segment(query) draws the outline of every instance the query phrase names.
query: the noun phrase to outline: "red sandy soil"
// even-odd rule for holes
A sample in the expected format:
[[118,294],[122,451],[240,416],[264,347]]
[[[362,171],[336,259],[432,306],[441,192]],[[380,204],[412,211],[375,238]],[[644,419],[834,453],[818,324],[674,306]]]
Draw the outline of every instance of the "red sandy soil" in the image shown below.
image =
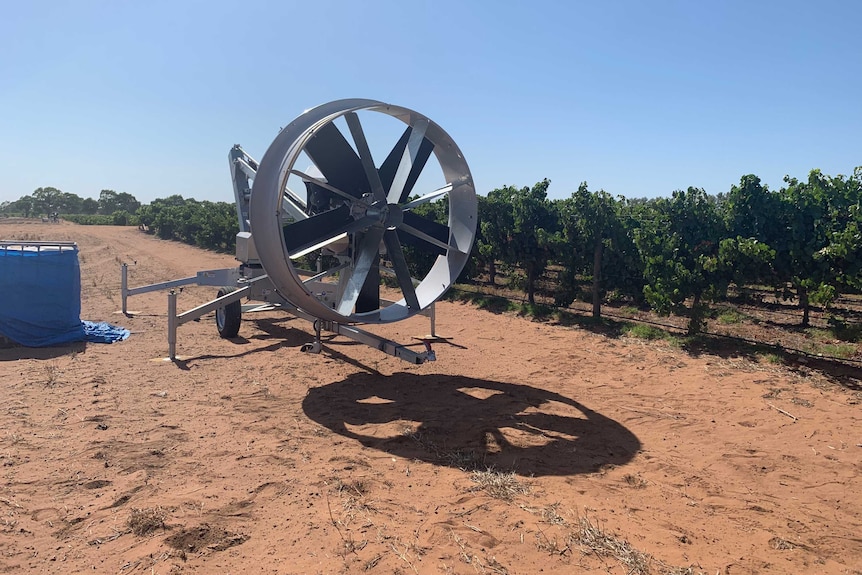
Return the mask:
[[[582,329],[481,311],[463,303],[438,302],[438,332],[453,339],[435,347],[439,360],[416,367],[340,337],[327,340],[321,355],[302,354],[298,347],[311,340],[310,323],[275,311],[245,317],[238,339],[219,339],[211,316],[179,327],[178,363],[167,361],[165,292],[131,297],[132,318],[120,315],[120,263],[129,262],[131,286],[188,276],[199,270],[235,266],[233,258],[154,238],[135,229],[0,221],[0,238],[78,241],[82,276],[82,319],[111,322],[131,329],[130,339],[113,345],[81,344],[46,349],[0,348],[0,573],[104,573],[443,574],[630,573],[683,574],[862,573],[862,437],[859,377],[838,379],[810,366],[778,366],[731,354],[691,354],[665,343],[609,337]],[[427,318],[418,317],[374,330],[403,343],[428,331]],[[181,311],[214,298],[214,288],[189,287],[178,296]]]

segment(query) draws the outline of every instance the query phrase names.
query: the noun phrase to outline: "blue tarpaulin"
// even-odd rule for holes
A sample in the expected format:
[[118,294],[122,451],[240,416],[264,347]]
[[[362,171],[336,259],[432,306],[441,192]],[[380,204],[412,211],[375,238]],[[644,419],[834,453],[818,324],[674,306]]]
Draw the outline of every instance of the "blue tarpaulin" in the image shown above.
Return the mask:
[[111,343],[124,340],[128,338],[130,334],[130,330],[104,322],[98,322],[82,321],[85,333],[86,341],[96,343]]
[[[94,324],[80,321],[81,302],[81,285],[77,245],[69,243],[52,244],[41,242],[28,243],[10,242],[0,245],[0,335],[20,344],[31,347],[43,347],[79,341],[116,341],[128,337],[128,331],[108,324]],[[106,329],[107,325],[120,333]]]

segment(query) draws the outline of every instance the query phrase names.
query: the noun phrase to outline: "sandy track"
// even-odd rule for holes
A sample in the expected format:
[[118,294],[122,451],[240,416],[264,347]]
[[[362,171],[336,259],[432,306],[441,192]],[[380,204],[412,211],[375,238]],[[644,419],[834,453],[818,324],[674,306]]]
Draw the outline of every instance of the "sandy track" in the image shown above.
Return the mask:
[[[0,571],[14,573],[566,573],[628,573],[614,557],[600,557],[576,538],[584,519],[645,555],[652,573],[769,573],[859,573],[862,569],[860,392],[804,367],[792,371],[735,357],[693,356],[671,347],[488,313],[457,303],[438,304],[438,332],[453,337],[453,345],[437,346],[439,361],[415,367],[346,340],[330,340],[320,356],[298,353],[310,335],[308,323],[272,312],[243,323],[240,339],[219,340],[210,317],[180,327],[178,353],[188,359],[177,364],[157,360],[167,354],[164,292],[130,299],[135,318],[119,316],[119,262],[129,261],[132,286],[234,265],[234,258],[155,239],[132,228],[0,223],[0,238],[77,240],[81,250],[83,319],[112,321],[133,330],[126,343],[40,349],[0,349]],[[416,318],[377,330],[402,342],[428,331],[426,319]],[[504,472],[491,477],[510,486],[511,500],[501,499],[477,482],[488,468]],[[186,288],[179,296],[182,310],[212,298],[212,288]]]

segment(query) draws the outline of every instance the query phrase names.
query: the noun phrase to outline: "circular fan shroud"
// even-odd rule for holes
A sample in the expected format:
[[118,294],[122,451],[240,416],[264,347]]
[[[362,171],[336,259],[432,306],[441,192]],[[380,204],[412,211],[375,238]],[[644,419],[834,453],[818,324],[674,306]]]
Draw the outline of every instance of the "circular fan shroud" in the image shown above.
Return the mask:
[[[262,265],[277,292],[295,306],[320,319],[344,323],[387,323],[405,319],[428,307],[443,295],[455,281],[469,258],[477,227],[477,199],[469,168],[456,144],[444,130],[428,118],[410,109],[365,99],[347,99],[328,103],[304,112],[280,132],[261,160],[254,180],[250,203],[249,220],[255,246]],[[346,227],[350,234],[360,234],[361,239],[353,256],[339,275],[340,281],[349,282],[351,276],[364,279],[371,250],[376,255],[381,244],[392,254],[401,251],[398,239],[407,234],[418,237],[420,245],[429,241],[428,235],[416,231],[417,220],[411,213],[406,196],[411,185],[403,182],[418,177],[410,171],[424,168],[424,162],[416,159],[419,143],[431,145],[448,187],[448,227],[435,223],[430,235],[437,236],[436,246],[430,243],[425,247],[445,252],[437,257],[431,268],[415,287],[405,286],[405,261],[393,264],[403,297],[395,303],[356,313],[354,307],[356,286],[346,286],[334,306],[319,299],[303,281],[290,259],[300,251],[298,245],[325,243]],[[344,188],[338,198],[347,198],[339,208],[311,216],[304,222],[285,225],[285,191],[290,174],[301,174],[295,165],[303,150],[321,170],[326,181]],[[406,124],[404,136],[388,155],[398,167],[389,177],[381,177],[382,168],[374,168],[357,115],[359,111],[382,113]],[[355,181],[344,182],[344,170],[334,170],[317,158],[331,153],[356,156],[348,159],[355,166],[358,159],[365,170],[347,175]],[[342,116],[347,120],[358,153],[347,149],[333,138],[334,121]],[[349,211],[349,220],[332,225],[345,211]],[[355,189],[368,188],[372,193],[360,198]]]

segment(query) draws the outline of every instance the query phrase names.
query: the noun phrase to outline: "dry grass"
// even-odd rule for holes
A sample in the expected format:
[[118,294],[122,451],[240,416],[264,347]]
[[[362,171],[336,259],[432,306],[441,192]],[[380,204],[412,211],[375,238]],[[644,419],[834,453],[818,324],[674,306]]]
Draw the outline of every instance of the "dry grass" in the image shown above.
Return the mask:
[[167,515],[161,507],[155,508],[146,508],[142,509],[136,508],[132,509],[131,514],[127,522],[129,529],[136,535],[141,536],[145,536],[158,530],[166,528],[165,520]]
[[629,542],[605,531],[599,523],[591,521],[587,515],[579,518],[577,529],[572,535],[572,544],[577,544],[583,554],[614,558],[626,567],[627,573],[634,575],[646,575],[650,573],[650,556],[633,548]]
[[[469,549],[467,542],[453,531],[450,531],[449,535],[453,541],[459,548],[459,559],[466,564],[471,565],[476,573],[481,574],[492,573],[498,575],[509,575],[508,569],[497,560],[495,556],[487,557],[483,559]],[[452,572],[451,567],[447,572]]]
[[45,371],[45,387],[55,387],[59,383],[60,379],[61,371],[55,362],[52,362],[44,367]]
[[541,510],[541,516],[544,522],[553,525],[565,525],[566,523],[565,519],[560,515],[558,510],[559,506],[559,502],[546,507]]
[[627,474],[623,476],[623,481],[630,486],[637,489],[641,489],[647,487],[648,483],[639,475]]
[[[564,549],[557,552],[561,554],[571,548],[578,547],[583,554],[601,557],[613,558],[623,565],[628,575],[649,575],[653,573],[653,564],[655,564],[660,575],[705,575],[705,572],[692,566],[684,567],[674,567],[655,560],[652,556],[636,549],[627,541],[607,532],[598,521],[592,521],[587,515],[578,518],[577,530],[570,534],[568,544]],[[556,541],[552,545],[556,550]]]
[[494,498],[506,501],[512,501],[516,496],[529,493],[530,487],[519,482],[514,472],[505,473],[490,468],[484,471],[473,471],[471,475],[471,480],[479,485],[476,489],[481,489]]
[[420,432],[411,427],[406,427],[403,431],[403,435],[413,441],[422,448],[444,464],[451,467],[466,471],[476,470],[480,463],[475,451],[453,450],[447,450],[433,442]]

